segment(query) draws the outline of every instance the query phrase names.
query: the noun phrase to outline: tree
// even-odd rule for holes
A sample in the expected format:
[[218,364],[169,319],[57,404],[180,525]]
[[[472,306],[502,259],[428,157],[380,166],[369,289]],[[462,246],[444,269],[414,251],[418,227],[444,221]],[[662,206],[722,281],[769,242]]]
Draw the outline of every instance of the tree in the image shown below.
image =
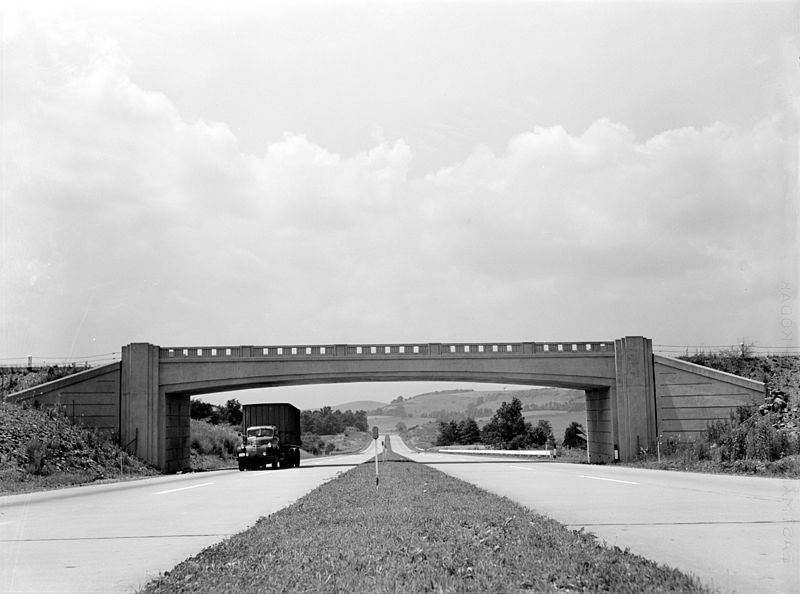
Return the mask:
[[396,424],[396,429],[399,433],[403,433],[407,432],[407,427],[404,422],[400,421]]
[[[514,397],[510,404],[504,401],[482,431],[482,439],[485,444],[504,449],[509,449],[515,437],[524,436],[528,433],[530,425],[525,422],[522,413],[522,404],[518,398]],[[517,439],[514,443],[518,448],[521,440]]]
[[570,448],[584,448],[586,445],[582,424],[573,421],[565,430],[563,442],[563,446]]
[[438,434],[436,445],[443,446],[451,445],[457,443],[459,438],[458,433],[459,425],[455,421],[445,422],[440,421],[439,424],[439,436]]
[[229,399],[226,403],[221,412],[221,418],[226,422],[232,425],[241,425],[243,416],[241,403],[236,399]]
[[206,419],[210,417],[214,411],[214,407],[212,404],[193,398],[190,401],[190,418],[198,420]]
[[459,424],[459,430],[458,432],[459,442],[466,445],[479,443],[481,438],[481,433],[476,421],[473,418],[469,417]]
[[538,421],[537,426],[532,429],[530,440],[532,444],[539,446],[544,446],[553,435],[552,428],[548,420],[543,419]]

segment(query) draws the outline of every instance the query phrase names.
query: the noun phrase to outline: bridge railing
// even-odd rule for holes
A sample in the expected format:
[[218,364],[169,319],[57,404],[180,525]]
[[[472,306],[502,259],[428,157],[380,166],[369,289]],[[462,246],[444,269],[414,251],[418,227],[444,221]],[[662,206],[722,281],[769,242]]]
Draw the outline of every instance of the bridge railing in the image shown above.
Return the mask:
[[168,347],[160,347],[160,358],[166,360],[179,359],[315,357],[352,357],[389,356],[393,357],[436,356],[449,357],[460,356],[499,356],[540,355],[614,352],[614,341],[596,342],[584,342],[504,342],[482,343],[415,343],[393,344],[348,344],[261,346],[244,345],[240,346]]

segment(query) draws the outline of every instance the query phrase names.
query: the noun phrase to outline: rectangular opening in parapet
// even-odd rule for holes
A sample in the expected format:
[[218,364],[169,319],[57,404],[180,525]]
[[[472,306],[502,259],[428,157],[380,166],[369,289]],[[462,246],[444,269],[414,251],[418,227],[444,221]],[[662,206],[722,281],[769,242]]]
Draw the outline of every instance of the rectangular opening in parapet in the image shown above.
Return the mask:
[[291,350],[291,354],[293,355],[297,355],[297,347],[292,347]]
[[403,345],[399,346],[399,352],[400,354],[404,354],[405,352],[405,346],[401,346]]
[[384,349],[384,353],[386,354],[390,354],[391,352],[391,347],[389,346],[385,346]]
[[550,346],[549,344],[545,344],[544,346],[543,344],[543,351],[545,352],[549,352],[550,348]]
[[419,350],[419,346],[415,346],[417,345],[413,346],[413,352],[414,354],[418,354],[420,352]]
[[225,355],[227,356],[231,356],[232,353],[231,348],[226,348],[225,351]]
[[216,348],[212,348],[211,351],[211,356],[217,356],[217,350]]
[[455,353],[456,351],[456,346],[454,345],[450,345],[449,349],[450,353]]
[[370,346],[370,353],[373,354],[377,354],[377,348],[376,346],[372,346],[371,348]]
[[183,349],[182,352],[183,356],[188,356],[189,354],[189,350],[187,349]]
[[320,354],[324,355],[325,353],[326,355],[326,347],[322,346],[324,347],[320,347]]
[[203,350],[202,348],[198,348],[196,351],[197,356],[202,356],[203,354]]

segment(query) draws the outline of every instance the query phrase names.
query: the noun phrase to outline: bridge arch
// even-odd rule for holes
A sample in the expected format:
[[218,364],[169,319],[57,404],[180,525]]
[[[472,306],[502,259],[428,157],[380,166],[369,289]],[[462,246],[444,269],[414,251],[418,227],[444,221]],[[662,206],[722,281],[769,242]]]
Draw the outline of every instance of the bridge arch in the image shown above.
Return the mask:
[[[122,361],[15,394],[13,400],[71,404],[74,413],[77,399],[81,401],[79,419],[92,426],[103,426],[119,433],[120,442],[167,473],[189,468],[189,400],[192,395],[277,386],[362,382],[455,381],[561,387],[584,390],[587,400],[588,455],[591,462],[633,459],[665,430],[684,437],[699,429],[708,416],[720,415],[763,392],[763,384],[652,355],[652,341],[636,335],[612,341],[460,343],[359,344],[211,347],[161,347],[147,343],[132,343],[122,348]],[[665,395],[662,402],[657,397],[657,391]]]

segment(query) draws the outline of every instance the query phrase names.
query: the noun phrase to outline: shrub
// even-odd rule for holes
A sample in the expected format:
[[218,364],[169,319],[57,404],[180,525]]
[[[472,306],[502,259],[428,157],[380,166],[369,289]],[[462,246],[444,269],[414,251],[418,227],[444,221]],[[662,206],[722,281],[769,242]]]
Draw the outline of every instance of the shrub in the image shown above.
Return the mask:
[[27,472],[34,474],[42,474],[44,468],[46,456],[46,446],[42,441],[35,437],[26,442],[25,451],[27,462]]
[[190,442],[191,448],[195,453],[203,455],[213,455],[222,458],[228,458],[235,457],[236,451],[241,443],[241,439],[238,433],[229,426],[225,425],[213,425],[207,422],[194,420],[190,420],[191,426],[191,431]]

